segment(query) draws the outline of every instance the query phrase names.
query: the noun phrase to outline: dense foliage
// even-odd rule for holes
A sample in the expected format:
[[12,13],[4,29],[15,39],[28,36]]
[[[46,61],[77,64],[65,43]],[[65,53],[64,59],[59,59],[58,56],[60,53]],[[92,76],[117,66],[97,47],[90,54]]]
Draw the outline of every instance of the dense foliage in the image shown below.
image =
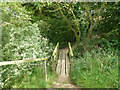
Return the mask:
[[[25,59],[40,58],[50,58],[52,54],[54,48],[57,42],[60,42],[60,48],[68,47],[68,42],[71,42],[74,49],[74,53],[73,64],[71,68],[70,77],[74,84],[78,85],[82,87],[102,88],[107,87],[105,88],[112,87],[118,87],[118,55],[117,57],[118,39],[119,36],[118,31],[119,16],[120,8],[118,2],[102,2],[104,3],[98,2],[60,2],[62,3],[55,2],[2,2],[2,24],[1,22],[2,30],[2,50],[1,61],[12,61]],[[35,62],[25,63],[14,65],[10,65],[2,66],[2,73],[1,71],[2,79],[0,75],[0,80],[2,80],[2,83],[0,83],[4,88],[13,87],[27,88],[28,87],[34,88],[39,87],[51,87],[53,82],[55,79],[55,75],[51,71],[51,64],[50,59],[47,62],[48,83],[44,82],[42,74],[43,73],[42,68],[42,62]]]
[[[48,54],[48,52],[53,49],[48,47],[47,39],[43,38],[40,34],[40,32],[36,24],[32,24],[23,28],[11,28],[10,33],[10,43],[6,44],[4,48],[2,50],[3,54],[2,52],[2,61],[10,61],[26,59],[39,58],[47,58]],[[15,67],[14,66],[9,68],[2,72],[4,77],[5,74],[6,77],[4,78],[9,78],[10,80],[10,74],[8,74],[7,75],[6,70],[10,70],[14,75],[11,75],[16,77],[16,72],[19,75],[21,72],[23,75],[23,71],[26,71],[30,73],[32,71],[29,71],[33,68],[29,63],[26,64],[26,63],[20,66]],[[15,70],[14,72],[11,70]],[[10,82],[5,81],[8,83]],[[19,69],[17,68],[19,67]],[[26,75],[26,72],[25,73]]]
[[[93,2],[89,3],[82,3],[84,2],[78,3],[72,3],[74,2],[69,3],[65,2],[61,3],[57,3],[53,2],[52,3],[46,2],[42,3],[37,2],[33,3],[25,3],[22,5],[26,7],[28,11],[32,12],[32,14],[31,18],[33,18],[37,21],[42,20],[48,23],[49,29],[44,30],[44,33],[47,38],[53,43],[58,41],[62,43],[63,47],[64,45],[63,41],[64,42],[68,42],[69,41],[73,43],[76,42],[84,48],[84,50],[89,50],[89,46],[91,49],[91,45],[88,44],[92,44],[93,45],[101,43],[101,38],[104,38],[110,41],[111,42],[117,41],[118,35],[117,31],[118,33],[119,13],[119,4],[118,2],[100,3]],[[114,40],[111,40],[111,36],[114,39]],[[51,36],[54,35],[54,37]],[[93,42],[95,43],[90,43]],[[96,40],[97,39],[99,40]]]
[[118,59],[117,52],[115,52],[107,50],[102,50],[102,48],[100,48],[96,50],[92,50],[91,52],[85,52],[83,57],[75,58],[73,60],[73,65],[71,69],[70,75],[73,82],[75,84],[85,88],[118,88]]
[[[26,14],[19,14],[23,12],[24,12],[25,9],[21,7],[19,3],[8,3],[3,4],[3,14],[4,15],[4,14],[9,16],[10,20],[7,19],[7,21],[4,19],[6,19],[4,16],[3,21],[3,33],[4,36],[2,37],[3,41],[3,46],[1,52],[2,50],[2,60],[0,61],[9,61],[22,60],[36,58],[49,58],[49,54],[51,53],[53,48],[52,44],[49,44],[48,46],[48,39],[44,38],[41,34],[40,32],[41,28],[39,28],[37,23],[31,23],[30,21],[26,21],[26,17],[28,20],[30,19],[28,15]],[[30,63],[24,63],[16,65],[3,66],[2,69],[2,86],[5,87],[15,87],[13,86],[17,83],[18,86],[14,86],[16,87],[20,87],[21,83],[25,83],[20,79],[24,79],[24,77],[31,75],[33,72],[35,67],[39,65],[41,65],[38,67],[42,68],[42,62],[32,62]],[[5,12],[6,8],[4,8],[6,5],[8,10],[9,11]],[[14,9],[17,7],[18,9],[18,11]],[[39,72],[40,75],[43,72]],[[4,24],[5,22],[8,24]],[[41,87],[43,86],[39,86],[37,87]],[[17,14],[16,15],[16,16],[13,15]]]

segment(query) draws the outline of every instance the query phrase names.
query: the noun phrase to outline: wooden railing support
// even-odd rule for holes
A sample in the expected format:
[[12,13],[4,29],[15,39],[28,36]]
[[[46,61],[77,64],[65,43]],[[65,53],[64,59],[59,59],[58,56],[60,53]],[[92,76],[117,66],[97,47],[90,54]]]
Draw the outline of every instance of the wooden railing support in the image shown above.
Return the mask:
[[0,68],[0,90],[2,90],[2,74],[1,71],[2,73],[2,68]]
[[53,52],[52,57],[52,71],[55,72],[55,69],[56,63],[58,59],[59,47],[59,42],[58,42]]
[[46,82],[47,82],[47,74],[46,71],[47,73],[46,64],[46,60],[44,60],[43,63],[43,76]]
[[[47,80],[47,76],[46,69],[47,71],[46,66],[46,60],[49,60],[47,58],[43,58],[41,59],[32,59],[22,60],[10,61],[0,62],[0,66],[2,66],[14,64],[18,64],[26,62],[39,61],[43,61],[43,76],[46,82]],[[1,75],[1,72],[0,74]],[[0,77],[1,77],[2,76],[0,76]],[[1,80],[0,79],[0,81],[1,81]]]
[[52,71],[55,72],[55,59],[53,55],[52,58]]

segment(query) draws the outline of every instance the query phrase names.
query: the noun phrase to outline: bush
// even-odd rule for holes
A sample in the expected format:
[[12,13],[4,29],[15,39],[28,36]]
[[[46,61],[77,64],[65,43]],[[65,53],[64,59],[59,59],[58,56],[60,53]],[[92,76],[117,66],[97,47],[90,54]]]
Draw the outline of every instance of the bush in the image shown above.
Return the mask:
[[73,66],[71,69],[70,76],[74,84],[75,83],[77,85],[81,86],[79,87],[92,88],[118,88],[118,58],[117,53],[113,53],[112,51],[107,51],[107,52],[101,49],[100,50],[96,51],[98,50],[93,50],[90,52],[85,52],[83,57],[75,58],[73,60],[74,65]]
[[22,83],[15,83],[13,86],[13,88],[17,88],[19,85],[19,88],[51,88],[51,87],[53,83],[54,80],[55,82],[55,74],[54,74],[51,72],[50,71],[48,67],[47,70],[47,78],[48,76],[47,80],[47,84],[45,81],[43,75],[43,69],[41,65],[38,66],[34,67],[33,71],[34,69],[33,73],[27,76],[26,75],[22,81]]
[[[48,40],[46,38],[42,37],[38,28],[38,26],[35,22],[34,24],[28,23],[29,24],[25,27],[24,28],[20,27],[13,27],[11,28],[9,34],[10,32],[10,42],[3,47],[2,52],[2,61],[12,61],[25,59],[40,58],[49,58],[49,53],[52,52],[53,48],[52,44],[48,45]],[[33,68],[36,66],[33,64],[41,64],[41,62],[27,62],[29,63],[24,63],[16,65],[12,65],[4,66],[2,68],[2,85],[4,88],[13,87],[11,86],[18,82],[21,82],[23,78],[24,77],[28,75],[32,74],[33,70]]]

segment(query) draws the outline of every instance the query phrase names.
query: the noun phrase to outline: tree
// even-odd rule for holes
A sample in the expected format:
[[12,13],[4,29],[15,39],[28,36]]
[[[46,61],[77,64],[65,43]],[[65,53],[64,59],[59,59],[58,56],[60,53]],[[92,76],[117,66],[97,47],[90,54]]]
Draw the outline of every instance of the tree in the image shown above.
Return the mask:
[[[102,18],[101,13],[103,11],[103,7],[104,7],[106,3],[76,3],[70,2],[72,3],[67,3],[63,2],[65,3],[57,3],[57,9],[53,11],[57,11],[59,10],[61,15],[69,27],[71,31],[72,30],[74,32],[76,39],[77,46],[79,43],[80,45],[80,40],[84,40],[84,50],[87,50],[88,45],[90,36],[92,35],[93,30],[97,24]],[[82,30],[83,28],[81,28],[81,26],[85,28],[83,29],[85,30]],[[84,31],[83,32],[84,32],[84,34],[80,32]],[[66,12],[67,10],[67,14],[65,14]],[[82,37],[83,35],[84,37],[84,38]]]
[[20,2],[9,2],[11,3],[7,2],[2,2],[2,7],[1,5],[2,9],[2,25],[1,23],[2,29],[2,47],[4,47],[8,42],[9,44],[10,37],[10,33],[9,33],[11,28],[14,27],[23,27],[29,23],[30,21],[30,17],[28,15],[29,13],[25,10],[24,6],[23,8]]
[[[75,37],[77,46],[83,46],[84,48],[84,50],[88,50],[89,44],[92,38],[95,37],[97,37],[94,35],[98,35],[96,36],[99,37],[99,35],[95,33],[98,31],[98,33],[102,31],[103,30],[100,30],[99,26],[101,27],[105,25],[100,26],[100,22],[101,23],[105,21],[106,21],[106,16],[108,12],[114,12],[109,9],[108,11],[107,8],[109,8],[109,3],[105,2],[104,3],[100,2],[92,2],[90,3],[86,2],[82,3],[78,2],[74,3],[75,2],[64,2],[58,3],[53,2],[49,3],[50,2],[42,3],[36,2],[38,3],[31,3],[34,5],[30,6],[35,8],[35,10],[33,11],[35,15],[38,15],[38,17],[41,17],[42,14],[42,18],[38,19],[48,23],[50,26],[49,30],[44,30],[44,34],[45,32],[47,37],[48,36],[52,39],[51,37],[54,33],[54,37],[56,35],[55,39],[59,38],[59,36],[63,36],[64,39],[64,34],[71,34],[71,32],[73,32]],[[70,32],[66,32],[70,30],[72,31]],[[71,38],[69,39],[73,39],[73,40],[75,39]],[[111,8],[114,8],[114,4],[113,7]],[[105,28],[104,31],[106,31]],[[56,40],[57,41],[61,39]],[[65,32],[67,33],[62,33]],[[107,9],[107,13],[106,11]],[[110,30],[109,28],[108,30]],[[51,32],[53,33],[50,33]]]

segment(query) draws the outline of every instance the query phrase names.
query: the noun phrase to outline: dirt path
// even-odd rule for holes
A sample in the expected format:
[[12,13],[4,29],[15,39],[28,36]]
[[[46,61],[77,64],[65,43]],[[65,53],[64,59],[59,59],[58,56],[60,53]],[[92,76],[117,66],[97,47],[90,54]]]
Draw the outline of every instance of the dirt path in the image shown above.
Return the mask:
[[[60,53],[61,53],[63,54],[59,55],[59,61],[58,59],[59,65],[58,63],[56,72],[58,75],[57,79],[56,77],[56,82],[53,83],[53,88],[78,88],[76,86],[72,85],[70,81],[69,74],[68,75],[69,71],[69,62],[67,61],[69,61],[67,56],[68,48],[63,48],[65,49],[60,49]],[[61,68],[60,66],[61,64]]]
[[76,87],[70,83],[70,81],[69,76],[58,76],[56,80],[57,81],[53,83],[53,88],[78,88]]

